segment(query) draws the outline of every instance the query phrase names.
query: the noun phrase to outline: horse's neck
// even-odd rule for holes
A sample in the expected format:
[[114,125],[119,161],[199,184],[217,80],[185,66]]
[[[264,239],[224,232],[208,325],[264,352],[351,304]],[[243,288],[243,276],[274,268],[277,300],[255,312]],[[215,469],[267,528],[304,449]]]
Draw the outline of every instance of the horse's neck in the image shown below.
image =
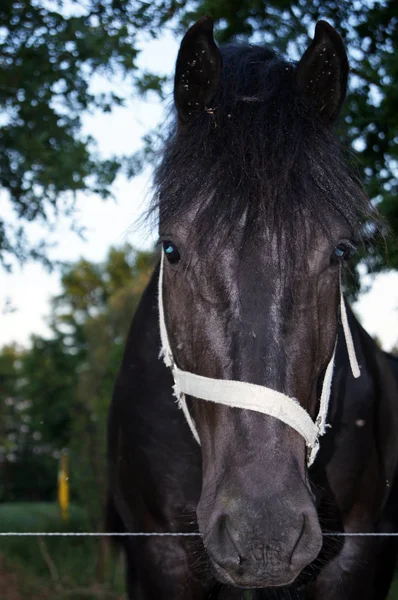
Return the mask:
[[339,332],[340,341],[336,358],[336,376],[331,405],[331,418],[337,429],[343,425],[348,427],[357,426],[359,431],[367,424],[368,420],[372,420],[372,435],[378,449],[378,459],[385,475],[385,479],[390,482],[394,478],[398,465],[398,445],[396,441],[396,433],[398,429],[398,360],[381,350],[375,341],[362,326],[351,309],[347,308],[348,318],[361,371],[361,376],[358,380],[353,378],[350,369],[347,352],[342,341],[343,331]]

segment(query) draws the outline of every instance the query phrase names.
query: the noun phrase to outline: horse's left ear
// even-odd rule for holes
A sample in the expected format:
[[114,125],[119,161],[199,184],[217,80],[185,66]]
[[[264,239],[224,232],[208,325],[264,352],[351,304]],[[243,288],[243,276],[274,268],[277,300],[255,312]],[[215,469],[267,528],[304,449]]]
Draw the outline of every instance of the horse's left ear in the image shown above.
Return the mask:
[[210,17],[205,16],[189,29],[182,41],[177,59],[175,76],[174,97],[177,110],[182,121],[187,121],[196,113],[202,112],[207,108],[211,108],[210,104],[218,88],[222,70],[222,57],[213,37],[213,21]]
[[322,118],[327,122],[333,122],[338,115],[346,94],[348,73],[348,62],[344,44],[340,36],[331,25],[324,21],[319,21],[316,25],[314,39],[304,54],[297,66],[296,75],[297,90],[304,100],[316,109]]

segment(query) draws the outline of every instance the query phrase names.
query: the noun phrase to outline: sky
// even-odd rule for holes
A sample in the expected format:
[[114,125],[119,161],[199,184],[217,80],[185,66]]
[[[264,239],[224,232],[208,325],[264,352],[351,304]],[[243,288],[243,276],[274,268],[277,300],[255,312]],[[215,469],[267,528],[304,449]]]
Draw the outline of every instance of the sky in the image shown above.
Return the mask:
[[[76,262],[81,256],[91,261],[102,261],[111,245],[119,245],[128,241],[138,248],[149,248],[155,241],[156,233],[136,224],[150,199],[151,170],[147,168],[143,174],[130,181],[121,176],[117,178],[113,190],[116,200],[104,201],[93,195],[80,195],[78,199],[76,220],[86,228],[85,242],[69,230],[69,223],[62,218],[50,235],[35,224],[31,229],[32,237],[44,235],[58,245],[51,251],[51,258]],[[50,333],[46,320],[50,312],[50,298],[60,292],[60,274],[56,271],[49,273],[39,264],[29,263],[22,268],[16,267],[11,274],[0,272],[0,346],[14,342],[27,346],[32,333],[49,337]],[[139,149],[143,133],[163,122],[167,103],[163,105],[153,96],[146,99],[132,99],[125,108],[117,108],[110,114],[97,114],[84,117],[84,131],[96,137],[103,156],[109,156],[113,153],[130,154]],[[365,279],[366,285],[371,286],[371,291],[362,295],[354,307],[362,323],[371,335],[377,336],[385,350],[389,350],[398,343],[398,273],[387,273]],[[176,39],[167,32],[162,38],[145,43],[139,61],[140,67],[155,70],[160,74],[172,74],[178,48]],[[93,83],[100,88],[108,85],[100,80]],[[127,85],[120,81],[121,86]]]

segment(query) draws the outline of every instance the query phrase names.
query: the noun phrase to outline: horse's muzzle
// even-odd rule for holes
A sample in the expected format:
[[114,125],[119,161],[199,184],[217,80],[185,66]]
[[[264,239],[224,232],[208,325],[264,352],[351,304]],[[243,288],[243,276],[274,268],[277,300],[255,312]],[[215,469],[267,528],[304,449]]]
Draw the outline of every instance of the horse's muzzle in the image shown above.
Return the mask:
[[[244,588],[278,587],[291,584],[306,566],[315,560],[322,548],[322,534],[315,509],[311,506],[307,506],[304,511],[299,508],[295,514],[277,514],[273,511],[267,510],[267,518],[261,509],[254,514],[248,514],[246,505],[246,513],[229,515],[220,513],[214,521],[207,535],[204,531],[204,542],[216,577],[220,582]],[[264,519],[258,520],[259,512],[264,515]],[[272,521],[268,518],[272,515]]]

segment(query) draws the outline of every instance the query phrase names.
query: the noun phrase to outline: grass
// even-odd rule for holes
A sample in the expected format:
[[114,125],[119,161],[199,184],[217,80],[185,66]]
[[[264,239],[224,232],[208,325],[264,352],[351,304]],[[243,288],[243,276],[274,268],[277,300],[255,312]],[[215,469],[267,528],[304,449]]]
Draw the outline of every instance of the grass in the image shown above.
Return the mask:
[[[9,592],[10,600],[37,600],[91,600],[95,598],[118,600],[123,598],[124,583],[121,563],[113,555],[102,538],[66,537],[38,537],[0,537],[0,570],[7,581],[11,580],[9,573],[15,574],[18,585],[17,596],[15,590]],[[77,506],[71,506],[69,521],[65,522],[61,520],[57,506],[53,504],[37,503],[16,503],[14,504],[0,504],[0,532],[10,531],[23,532],[90,531],[85,512]],[[1,600],[8,600],[2,592]]]

